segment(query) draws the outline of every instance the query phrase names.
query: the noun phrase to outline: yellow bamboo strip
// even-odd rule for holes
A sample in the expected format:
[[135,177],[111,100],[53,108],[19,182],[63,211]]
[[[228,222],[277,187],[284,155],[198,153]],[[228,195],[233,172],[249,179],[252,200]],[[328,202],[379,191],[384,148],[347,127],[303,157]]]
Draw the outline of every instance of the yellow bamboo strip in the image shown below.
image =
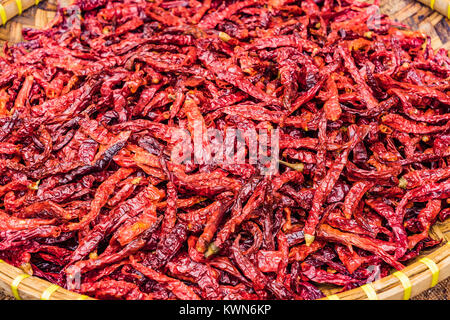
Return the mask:
[[3,26],[8,21],[14,17],[23,13],[23,11],[33,6],[38,4],[40,2],[37,0],[14,0],[2,1],[0,0],[1,6],[0,11],[0,15],[2,22]]
[[366,294],[369,300],[378,300],[378,296],[375,290],[371,284],[369,283],[370,284],[366,284],[362,286],[361,287],[361,288]]
[[19,285],[22,281],[23,280],[31,276],[28,274],[21,274],[15,278],[11,284],[11,289],[14,296],[17,300],[22,300],[18,292],[18,287]]
[[438,12],[445,16],[449,15],[450,11],[450,0],[417,0],[419,1],[425,5]]
[[8,20],[7,17],[6,11],[3,5],[1,3],[0,6],[0,16],[2,21],[2,25],[6,24],[7,20]]
[[408,277],[403,272],[399,271],[396,272],[392,274],[398,278],[402,285],[404,289],[404,294],[403,299],[405,300],[409,300],[411,296],[412,287],[411,282]]
[[41,300],[49,300],[51,295],[57,290],[61,287],[55,284],[52,284],[43,292],[41,296]]
[[17,7],[19,16],[20,15],[21,15],[23,11],[23,7],[22,2],[21,0],[15,0]]
[[439,268],[434,261],[428,258],[429,257],[426,257],[422,258],[418,261],[424,264],[428,267],[432,274],[432,278],[431,285],[430,287],[434,287],[438,282],[439,276]]

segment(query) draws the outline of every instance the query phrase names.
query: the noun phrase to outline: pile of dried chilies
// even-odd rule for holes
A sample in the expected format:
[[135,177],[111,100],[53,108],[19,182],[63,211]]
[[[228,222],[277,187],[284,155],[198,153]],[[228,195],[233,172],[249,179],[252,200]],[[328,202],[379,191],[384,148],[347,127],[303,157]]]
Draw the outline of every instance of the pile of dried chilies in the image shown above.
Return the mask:
[[[5,47],[0,63],[0,258],[34,275],[92,297],[110,299],[314,299],[324,297],[319,284],[334,285],[345,291],[386,276],[393,268],[400,269],[423,249],[441,243],[429,235],[436,220],[444,220],[449,216],[450,62],[446,50],[433,51],[426,35],[408,30],[380,14],[375,6],[352,0],[289,0],[201,1],[89,0],[60,10],[50,26],[42,30],[24,29],[26,42]],[[246,163],[175,163],[171,157],[174,146],[171,135],[178,128],[202,132],[201,145],[205,153],[211,148],[206,129],[279,130],[280,168],[276,175],[263,175],[259,166]],[[247,138],[239,151],[247,155],[250,142]]]

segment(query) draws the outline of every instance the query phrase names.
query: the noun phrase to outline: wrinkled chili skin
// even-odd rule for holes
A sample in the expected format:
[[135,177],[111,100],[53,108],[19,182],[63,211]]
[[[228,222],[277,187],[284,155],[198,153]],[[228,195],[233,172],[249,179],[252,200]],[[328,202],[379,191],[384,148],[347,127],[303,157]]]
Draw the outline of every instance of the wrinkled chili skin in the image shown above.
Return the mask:
[[[375,6],[355,0],[244,0],[157,1],[135,0],[77,0],[69,7],[58,9],[55,19],[41,30],[24,29],[24,42],[5,46],[0,62],[0,259],[65,288],[100,299],[144,300],[149,299],[186,300],[321,299],[326,293],[350,290],[400,269],[423,251],[441,244],[433,232],[434,222],[449,219],[450,173],[450,61],[447,50],[432,51],[430,39],[378,14]],[[276,171],[267,171],[267,165],[249,159],[267,140],[269,148],[278,139]],[[231,161],[216,161],[217,154],[236,128],[240,135],[224,153]]]

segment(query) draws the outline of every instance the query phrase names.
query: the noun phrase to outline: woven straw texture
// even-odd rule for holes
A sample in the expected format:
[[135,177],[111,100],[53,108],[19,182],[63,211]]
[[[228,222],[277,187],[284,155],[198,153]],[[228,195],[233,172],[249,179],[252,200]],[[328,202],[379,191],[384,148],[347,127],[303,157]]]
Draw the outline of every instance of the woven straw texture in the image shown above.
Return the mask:
[[[329,288],[323,288],[327,295],[331,295],[330,299],[401,299],[410,296],[414,299],[441,300],[450,298],[450,233],[450,220],[445,223],[439,223],[432,228],[431,237],[442,240],[442,245],[423,254],[402,271],[403,276],[398,277],[391,275],[373,283],[363,289],[359,288],[336,295],[335,289]],[[449,22],[444,15],[450,14],[450,0],[381,0],[381,12],[409,26],[413,29],[422,31],[431,37],[433,49],[444,48],[450,50],[450,29]],[[43,28],[54,16],[58,1],[54,0],[41,1],[36,7],[35,0],[22,0],[23,10],[22,15],[14,17],[17,13],[16,0],[0,0],[6,9],[9,22],[4,26],[0,28],[0,46],[4,41],[15,42],[22,41],[21,31],[23,27],[30,27]],[[19,278],[23,271],[0,262],[0,300],[13,299],[11,285],[16,280],[17,294],[24,299],[80,299],[79,295],[70,292],[62,288],[52,286],[46,281],[33,277]],[[71,0],[59,0],[63,4]],[[438,282],[434,288],[427,290]]]

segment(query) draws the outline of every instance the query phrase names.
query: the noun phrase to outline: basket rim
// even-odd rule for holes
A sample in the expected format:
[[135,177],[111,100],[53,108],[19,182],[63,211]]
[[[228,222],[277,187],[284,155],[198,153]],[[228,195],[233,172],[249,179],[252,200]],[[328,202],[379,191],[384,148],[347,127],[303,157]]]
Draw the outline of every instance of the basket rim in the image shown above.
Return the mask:
[[[335,294],[330,295],[319,300],[399,300],[416,296],[434,285],[450,276],[450,242],[447,242],[436,249],[421,259],[426,258],[425,262],[417,261],[407,266],[400,271],[394,272],[402,274],[407,277],[393,275],[393,273],[376,281],[354,289]],[[0,261],[0,287],[4,290],[7,295],[28,299],[55,300],[97,300],[55,285],[48,281],[35,276],[31,276],[25,273],[20,269],[11,265],[4,261]],[[433,266],[437,266],[438,272],[431,271]],[[405,291],[410,293],[405,295]]]
[[[322,300],[388,300],[407,300],[433,287],[438,283],[450,277],[450,242],[448,241],[425,256],[419,256],[420,260],[412,263],[400,271],[392,270],[390,275],[368,284],[370,289],[364,289],[363,286],[334,295],[319,299]],[[437,272],[433,269],[437,266]],[[406,296],[409,290],[409,297]],[[398,276],[393,274],[401,274]]]

